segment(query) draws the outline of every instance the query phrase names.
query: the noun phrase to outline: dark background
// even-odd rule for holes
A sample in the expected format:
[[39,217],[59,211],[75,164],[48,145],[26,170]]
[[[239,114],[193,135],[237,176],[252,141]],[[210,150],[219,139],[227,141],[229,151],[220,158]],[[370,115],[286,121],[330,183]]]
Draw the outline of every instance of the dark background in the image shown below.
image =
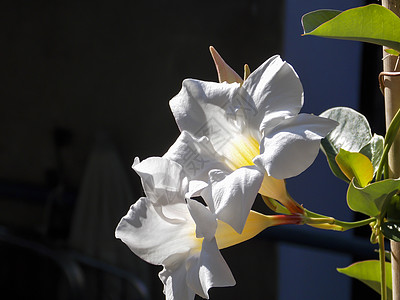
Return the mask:
[[[294,1],[155,1],[151,2],[131,1],[10,1],[1,5],[0,14],[2,44],[0,58],[0,286],[3,292],[13,295],[11,299],[137,299],[138,292],[127,273],[136,276],[147,285],[151,299],[163,299],[162,285],[157,276],[162,267],[148,265],[135,257],[123,243],[113,237],[115,226],[131,205],[143,194],[138,176],[130,169],[134,157],[160,156],[169,148],[179,133],[167,102],[180,90],[182,79],[189,78],[217,81],[217,75],[208,48],[212,44],[240,75],[246,62],[253,70],[273,54],[280,54],[293,65],[303,81],[306,95],[306,112],[318,113],[331,106],[330,98],[341,105],[348,105],[348,91],[337,88],[338,79],[346,81],[346,70],[327,67],[310,81],[305,78],[314,65],[336,66],[340,61],[318,49],[318,45],[328,45],[334,53],[351,43],[312,38],[304,40],[288,50],[284,46],[285,18],[285,3]],[[211,299],[278,299],[279,285],[291,290],[290,281],[278,283],[283,274],[295,273],[302,261],[290,269],[280,270],[278,249],[275,241],[283,237],[270,238],[266,236],[222,251],[237,281],[236,287],[211,289]],[[350,100],[369,118],[373,132],[383,134],[383,109],[376,78],[380,70],[380,47],[363,44],[359,74],[359,85],[350,88],[360,90],[359,99]],[[358,283],[352,283],[353,299],[378,297]],[[320,79],[330,82],[323,99],[315,96]],[[292,190],[310,188],[309,179],[306,184],[290,181]],[[301,36],[300,14],[296,14],[296,38]],[[325,1],[319,2],[309,10],[321,8],[342,8],[324,5]],[[301,42],[313,45],[309,53],[303,53]],[[304,274],[317,271],[322,265],[298,271]],[[368,237],[369,231],[355,231],[359,236]],[[322,180],[312,187],[325,184]],[[336,192],[328,189],[327,196]]]
[[[134,157],[160,156],[167,150],[179,133],[167,102],[180,90],[182,80],[189,77],[217,81],[217,76],[208,48],[212,44],[240,75],[246,62],[253,70],[266,59],[282,50],[282,20],[283,2],[251,1],[86,1],[9,1],[1,6],[1,28],[0,137],[0,222],[2,229],[0,286],[15,299],[53,299],[76,298],[77,289],[71,288],[59,264],[77,263],[82,270],[85,281],[84,299],[118,299],[125,295],[132,297],[135,292],[121,285],[120,279],[111,278],[109,266],[131,271],[149,286],[151,299],[163,299],[162,286],[156,275],[162,268],[150,266],[138,260],[113,234],[116,225],[132,203],[143,194],[138,178],[130,168]],[[223,297],[236,299],[264,297],[270,299],[277,298],[276,279],[277,268],[275,245],[266,241],[256,240],[222,251],[238,282],[235,288],[211,290],[213,299]],[[90,264],[87,259],[96,259],[96,263]],[[107,267],[101,268],[101,263],[107,263]],[[120,195],[118,188],[126,191]]]

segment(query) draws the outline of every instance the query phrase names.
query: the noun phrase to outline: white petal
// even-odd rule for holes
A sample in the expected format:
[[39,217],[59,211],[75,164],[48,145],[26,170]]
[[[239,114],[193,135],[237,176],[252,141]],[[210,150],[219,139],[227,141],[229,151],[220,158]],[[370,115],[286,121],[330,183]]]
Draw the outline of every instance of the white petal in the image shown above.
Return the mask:
[[226,107],[230,100],[237,91],[239,84],[235,83],[230,84],[226,83],[220,83],[208,82],[191,79],[185,79],[182,84],[182,90],[170,101],[170,105],[172,112],[181,131],[185,130],[198,137],[205,135],[208,136],[207,134],[203,134],[204,131],[209,131],[208,124],[211,119],[216,118],[224,117],[225,113],[224,107]]
[[[195,293],[187,286],[186,281],[187,274],[186,269],[186,264],[182,263],[175,265],[171,263],[168,265],[168,269],[166,266],[159,274],[159,279],[163,282],[164,286],[164,293],[166,297],[166,300],[191,300],[195,298]],[[170,258],[176,261],[184,262],[188,254],[188,253],[183,254],[178,254]]]
[[186,194],[186,198],[196,197],[201,196],[201,192],[208,186],[208,183],[198,180],[191,180],[189,183],[189,190]]
[[205,192],[204,196],[207,203],[214,202],[211,206],[217,215],[218,219],[222,220],[232,226],[237,232],[241,233],[243,229],[249,213],[259,190],[265,174],[259,170],[257,166],[247,166],[236,170],[227,176],[218,170],[214,170],[210,172],[211,190],[212,188],[211,194],[212,200],[208,199]]
[[170,106],[177,123],[181,131],[186,130],[196,137],[200,137],[204,136],[208,137],[215,150],[219,153],[228,141],[241,132],[244,123],[243,118],[237,115],[238,110],[242,110],[243,102],[239,92],[240,88],[236,83],[229,84],[225,82],[221,83],[207,82],[190,79],[186,79],[179,94],[170,101]]
[[297,115],[303,105],[303,88],[298,76],[291,65],[281,60],[280,56],[273,56],[265,62],[251,74],[244,82],[242,86],[254,103],[258,112],[256,116],[248,121],[253,123],[252,127],[257,127],[261,130],[266,126],[265,124],[272,122],[275,118],[279,118]]
[[212,287],[234,286],[236,282],[227,264],[218,249],[215,239],[209,241],[205,240],[203,241],[202,250],[199,256],[193,256],[188,259],[187,282],[188,285],[195,293],[204,298],[209,299],[208,290]]
[[186,204],[180,203],[172,204],[162,208],[169,213],[170,216],[179,215],[181,219],[180,222],[171,223],[167,221],[155,211],[153,204],[147,198],[141,198],[131,207],[126,216],[123,217],[117,227],[115,235],[125,243],[134,253],[147,262],[158,265],[162,264],[170,257],[175,254],[184,253],[201,246],[201,241],[195,237],[195,225],[191,217]]
[[295,117],[286,119],[274,128],[265,131],[265,135],[260,146],[260,154],[252,161],[261,168],[264,168],[269,175],[277,179],[282,179],[296,176],[308,168],[316,158],[319,150],[320,140],[328,134],[338,124],[335,121],[317,116],[305,114],[301,114]]
[[208,181],[208,173],[210,170],[215,168],[220,169],[224,169],[228,168],[222,163],[223,159],[214,151],[213,147],[207,138],[202,138],[198,139],[193,137],[190,133],[183,131],[176,141],[164,155],[163,157],[167,158],[176,162],[183,166],[184,171],[190,180],[196,179],[197,180]]
[[217,222],[216,217],[209,209],[199,202],[194,200],[188,199],[188,207],[192,217],[196,224],[196,237],[200,238],[204,238],[210,240],[214,238],[217,226]]
[[188,182],[183,171],[181,166],[177,163],[168,159],[159,157],[151,157],[139,163],[133,165],[133,169],[138,173],[142,180],[142,184],[145,191],[146,195],[152,202],[162,204],[181,202],[185,202],[185,196],[188,186]]
[[[209,210],[214,214],[215,214],[215,204],[213,200],[212,193],[212,189],[210,184],[209,186],[201,191],[201,196],[205,202]],[[218,172],[222,174],[221,180],[223,180],[223,177],[224,179],[226,175],[224,172],[216,170],[212,170],[212,173],[218,173]],[[216,176],[215,174],[214,178]]]

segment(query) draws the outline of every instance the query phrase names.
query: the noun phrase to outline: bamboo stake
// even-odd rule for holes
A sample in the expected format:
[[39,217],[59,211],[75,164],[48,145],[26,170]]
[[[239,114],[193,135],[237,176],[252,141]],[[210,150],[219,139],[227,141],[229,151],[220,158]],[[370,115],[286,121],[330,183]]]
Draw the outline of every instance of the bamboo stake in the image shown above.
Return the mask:
[[[400,76],[385,76],[383,81],[384,85],[386,127],[387,129],[392,119],[400,107]],[[392,274],[393,296],[393,300],[400,300],[400,243],[391,241],[392,260]],[[400,178],[400,138],[397,137],[389,153],[388,159],[389,169],[389,176],[393,178]],[[387,56],[387,52],[383,52],[384,59],[383,62],[383,68],[384,72],[392,72],[400,70],[399,66],[395,70],[397,58],[393,56]],[[382,5],[396,13],[400,18],[400,0],[382,0]]]

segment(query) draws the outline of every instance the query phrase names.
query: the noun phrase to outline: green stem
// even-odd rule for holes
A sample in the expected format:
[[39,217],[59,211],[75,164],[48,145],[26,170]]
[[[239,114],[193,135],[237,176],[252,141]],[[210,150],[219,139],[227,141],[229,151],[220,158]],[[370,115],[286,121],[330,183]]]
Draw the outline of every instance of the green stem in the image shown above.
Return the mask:
[[311,224],[318,224],[314,221],[319,220],[321,220],[320,224],[322,223],[326,223],[336,225],[342,227],[344,231],[355,228],[367,225],[376,220],[374,217],[358,221],[353,222],[349,222],[337,220],[331,217],[329,217],[316,213],[310,211],[306,209],[304,209],[306,213],[307,217],[309,217],[311,221]]
[[374,217],[372,217],[370,218],[358,221],[352,222],[346,222],[337,220],[336,219],[334,224],[340,226],[344,227],[344,231],[355,228],[363,226],[368,225],[376,220]]
[[385,260],[385,256],[384,237],[383,235],[380,231],[378,235],[379,251],[380,270],[381,276],[381,300],[387,300],[386,278]]
[[[387,162],[388,153],[394,141],[398,131],[400,127],[400,110],[398,110],[391,122],[385,136],[384,150],[380,161],[376,175],[376,179],[377,181],[381,180],[383,169]],[[386,175],[385,173],[385,177],[386,179]]]
[[313,218],[327,218],[329,217],[321,214],[315,213],[311,211],[304,208],[306,215]]
[[389,172],[388,161],[386,161],[384,168],[384,179],[388,179],[389,177]]
[[378,181],[382,179],[382,175],[384,166],[387,164],[387,159],[389,150],[391,145],[387,144],[385,139],[385,144],[383,152],[378,168],[376,175],[376,181]]

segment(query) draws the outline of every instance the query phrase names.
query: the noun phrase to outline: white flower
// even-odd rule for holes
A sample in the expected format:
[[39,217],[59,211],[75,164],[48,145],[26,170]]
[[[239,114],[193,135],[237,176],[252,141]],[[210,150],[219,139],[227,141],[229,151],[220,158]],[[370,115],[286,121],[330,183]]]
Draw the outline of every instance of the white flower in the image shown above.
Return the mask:
[[164,266],[159,276],[163,283],[166,299],[184,300],[193,299],[195,294],[208,299],[208,289],[217,286],[231,286],[236,283],[230,270],[218,249],[215,237],[217,222],[212,213],[200,203],[194,200],[189,200],[189,204],[179,203],[163,205],[163,211],[169,218],[163,218],[156,210],[153,203],[145,198],[141,198],[133,205],[128,213],[120,222],[116,230],[116,237],[121,239],[138,256],[149,263]]
[[[320,140],[324,137],[338,124],[334,121],[309,114],[299,114],[303,101],[303,91],[301,83],[293,68],[277,56],[273,56],[258,68],[242,83],[221,83],[207,82],[191,79],[184,79],[181,90],[170,102],[170,106],[182,135],[165,155],[183,165],[187,173],[192,179],[197,177],[187,167],[188,157],[197,155],[197,161],[203,161],[202,170],[197,174],[205,174],[213,169],[220,169],[227,177],[243,168],[255,165],[258,167],[252,170],[252,189],[256,188],[261,194],[278,200],[294,213],[302,213],[302,208],[296,205],[286,191],[284,179],[298,175],[311,165],[319,151]],[[225,187],[225,192],[220,194],[230,193],[230,197],[236,198],[235,194],[238,190],[232,190],[233,185]],[[247,210],[255,199],[248,198],[244,206]],[[200,144],[208,144],[212,145],[203,147],[208,150],[197,151]],[[240,181],[241,176],[237,175],[236,182]],[[196,143],[196,148],[190,145]],[[191,150],[197,154],[190,154]],[[246,215],[245,211],[240,215]],[[218,197],[214,200],[218,202]]]
[[164,292],[167,299],[193,299],[195,294],[208,299],[208,289],[214,286],[230,286],[236,283],[226,263],[218,249],[215,237],[217,222],[215,215],[202,204],[192,199],[185,200],[188,184],[181,167],[176,163],[165,158],[151,157],[140,163],[136,158],[133,167],[141,177],[147,198],[140,198],[130,209],[128,213],[120,222],[116,230],[116,236],[126,243],[133,252],[147,262],[158,265],[163,265],[164,269],[158,274],[164,285]]
[[[247,240],[251,238],[269,226],[284,224],[297,224],[302,222],[301,216],[267,216],[251,211],[242,234],[238,234],[232,227],[221,221],[216,219],[216,215],[210,209],[199,202],[184,197],[187,186],[185,179],[177,164],[164,158],[153,157],[139,163],[137,159],[134,168],[140,175],[145,186],[147,198],[141,198],[131,207],[126,216],[122,218],[116,229],[116,237],[121,239],[138,256],[149,263],[164,266],[159,276],[164,285],[164,292],[167,300],[193,300],[195,294],[208,299],[208,290],[212,287],[235,285],[235,281],[231,272],[219,250]],[[166,193],[162,192],[161,186],[165,187]],[[149,191],[152,186],[156,192]],[[207,200],[212,203],[212,198]]]

